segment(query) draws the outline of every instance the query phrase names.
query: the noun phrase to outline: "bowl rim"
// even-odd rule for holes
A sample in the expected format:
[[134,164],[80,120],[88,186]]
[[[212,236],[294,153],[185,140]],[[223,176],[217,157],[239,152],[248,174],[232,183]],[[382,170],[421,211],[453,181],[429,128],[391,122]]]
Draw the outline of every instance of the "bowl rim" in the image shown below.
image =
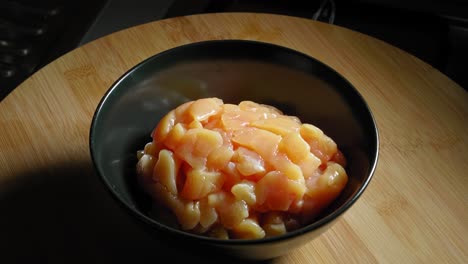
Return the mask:
[[[221,40],[209,40],[193,42],[176,46],[157,53],[152,55],[133,66],[123,74],[110,86],[102,97],[97,106],[93,115],[88,139],[91,158],[95,171],[101,181],[105,185],[107,190],[116,201],[128,211],[135,215],[140,220],[150,225],[151,227],[183,237],[187,238],[196,239],[204,242],[213,243],[220,245],[248,245],[263,244],[273,242],[285,241],[320,228],[321,227],[331,223],[345,213],[360,197],[368,186],[374,175],[379,160],[380,146],[379,132],[375,118],[368,104],[362,95],[351,82],[338,72],[323,62],[307,54],[291,48],[276,44],[255,40],[233,39],[223,39]],[[165,225],[146,215],[122,199],[118,193],[114,189],[111,184],[99,169],[94,152],[95,147],[94,134],[101,111],[112,93],[119,85],[127,77],[150,61],[172,52],[178,51],[187,47],[191,47],[201,45],[212,44],[214,43],[221,43],[262,45],[277,49],[281,49],[286,52],[295,54],[317,63],[331,71],[348,84],[348,86],[358,97],[369,115],[372,122],[372,127],[375,134],[375,154],[370,165],[368,175],[356,192],[341,206],[329,214],[320,219],[300,228],[281,235],[257,239],[232,239],[224,240],[195,234]]]

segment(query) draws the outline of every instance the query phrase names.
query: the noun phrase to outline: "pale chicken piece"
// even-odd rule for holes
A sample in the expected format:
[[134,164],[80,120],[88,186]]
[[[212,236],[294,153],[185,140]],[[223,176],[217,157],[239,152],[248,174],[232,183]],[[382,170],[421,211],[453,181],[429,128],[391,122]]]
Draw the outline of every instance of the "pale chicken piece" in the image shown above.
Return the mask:
[[186,130],[182,124],[181,123],[177,123],[171,130],[167,135],[164,141],[165,146],[172,150],[176,149],[176,147],[180,145],[182,139],[186,132]]
[[257,112],[247,111],[241,110],[239,106],[230,104],[226,104],[222,106],[221,117],[221,124],[223,129],[228,131],[231,130],[235,130],[242,129],[248,126],[252,122],[263,119],[267,118],[268,114],[267,116],[264,112]]
[[241,182],[234,185],[231,189],[232,194],[236,197],[237,200],[244,200],[249,206],[253,206],[256,204],[255,183],[253,182],[245,180]]
[[171,209],[172,212],[174,213],[181,228],[185,230],[191,230],[195,228],[203,221],[204,224],[206,224],[210,221],[216,221],[216,219],[208,219],[211,217],[215,217],[211,213],[211,216],[208,208],[201,208],[204,210],[201,210],[199,201],[191,201],[183,200],[177,195],[172,194],[168,189],[168,188],[158,181],[151,185],[149,185],[151,191],[149,192],[157,201]]
[[240,119],[241,111],[237,105],[229,104],[225,104],[222,106],[222,110],[220,119],[220,123],[224,131],[225,130],[234,130],[241,129],[248,125],[249,121],[241,119],[241,117]]
[[347,174],[343,167],[339,164],[334,162],[328,162],[327,167],[323,173],[320,177],[318,181],[318,186],[323,187],[321,186],[328,188],[331,193],[339,193],[340,190],[346,185],[348,178]]
[[153,169],[156,163],[156,159],[151,155],[147,154],[144,154],[139,160],[137,164],[137,174],[139,177],[140,181],[144,184],[150,184],[152,183]]
[[218,239],[225,240],[229,239],[229,235],[227,230],[223,227],[219,226],[215,226],[214,228],[209,231],[207,235],[210,237],[216,238]]
[[[177,218],[178,223],[180,224],[181,228],[185,230],[189,230],[195,228],[199,224],[200,220],[200,210],[199,201],[182,201],[177,194],[175,194],[169,190],[167,186],[163,184],[164,180],[158,179],[158,180],[147,185],[146,189],[155,199],[169,208],[170,208]],[[162,157],[163,157],[167,154],[163,154]],[[161,172],[165,173],[163,169]],[[160,166],[166,166],[161,164]]]
[[221,111],[223,103],[223,101],[217,98],[204,98],[195,101],[190,105],[188,109],[188,113],[193,119],[194,120],[201,121],[205,121],[205,120]]
[[262,228],[258,223],[258,222],[253,219],[249,218],[245,219],[240,223],[232,228],[232,233],[234,238],[239,239],[259,239],[265,237],[265,232]]
[[202,235],[210,230],[210,227],[205,227],[200,224],[198,224],[198,225],[194,227],[194,228],[190,230],[190,232],[196,234],[200,234]]
[[295,122],[299,124],[300,125],[302,125],[302,123],[300,119],[296,116],[290,116],[284,115],[280,117],[282,118],[286,118],[290,119]]
[[176,120],[176,123],[185,123],[187,124],[194,120],[193,119],[190,115],[187,115],[188,110],[190,107],[194,102],[195,101],[189,101],[179,106],[173,110],[175,115]]
[[181,210],[183,206],[184,203],[183,203],[178,195],[175,195],[169,192],[165,186],[159,181],[155,182],[150,183],[148,186],[149,193],[158,203],[166,206],[174,212],[176,211],[174,210]]
[[172,128],[175,124],[176,120],[175,110],[171,111],[163,117],[156,127],[152,134],[152,138],[157,142],[163,142],[168,134],[172,129]]
[[266,170],[265,169],[264,161],[260,155],[255,152],[245,148],[239,147],[235,152],[234,156],[232,157],[233,161],[237,163],[237,169],[243,176],[247,176],[259,174],[264,174]]
[[310,153],[310,147],[305,140],[301,137],[299,133],[294,132],[284,135],[279,145],[279,151],[286,154],[291,161],[297,164],[303,160],[307,158]]
[[268,224],[262,225],[262,229],[263,228],[265,232],[267,237],[278,236],[287,233],[287,231],[286,227],[284,223],[280,223],[276,224]]
[[200,225],[203,227],[208,228],[210,227],[217,222],[218,218],[218,215],[215,208],[209,205],[207,198],[200,200]]
[[260,155],[264,160],[269,162],[274,157],[278,150],[278,146],[282,138],[278,135],[268,131],[256,128],[246,128],[243,130],[235,131],[233,135],[232,141],[237,144],[244,147],[251,149]]
[[230,229],[239,224],[243,220],[249,216],[249,208],[244,200],[237,200],[231,193],[225,192],[219,192],[208,195],[208,204],[216,208],[220,222],[226,228]]
[[221,170],[223,169],[227,166],[234,154],[232,147],[224,145],[220,147],[215,149],[209,154],[207,158],[207,162],[206,166],[213,169]]
[[235,226],[243,220],[249,216],[249,211],[246,202],[242,200],[238,201],[227,200],[225,205],[217,207],[217,211],[220,217],[220,222],[227,228],[231,228]]
[[280,110],[272,106],[263,104],[259,104],[252,101],[243,101],[239,103],[239,108],[244,111],[255,112],[259,112],[265,114],[261,117],[264,119],[269,118],[274,118],[278,116],[283,114]]
[[240,110],[254,112],[261,111],[264,109],[260,109],[260,104],[257,103],[252,101],[245,100],[245,101],[240,102],[238,106]]
[[223,140],[220,134],[214,131],[202,128],[195,128],[187,131],[182,138],[179,145],[174,150],[178,157],[185,160],[191,166],[196,169],[205,167],[206,161],[209,154],[214,150],[222,146],[223,144]]
[[220,128],[213,128],[215,129],[210,129],[212,130],[219,133],[223,139],[223,145],[231,149],[233,149],[232,137],[234,132],[232,131],[226,131]]
[[225,177],[225,181],[223,187],[224,189],[229,190],[236,184],[240,182],[242,179],[242,175],[238,172],[236,163],[232,162],[229,162],[225,168],[222,171]]
[[148,154],[152,156],[157,157],[159,153],[159,152],[162,148],[161,144],[160,143],[150,142],[146,144],[143,151],[144,154]]
[[272,132],[278,135],[285,136],[290,133],[299,131],[301,124],[297,123],[294,119],[286,117],[276,117],[278,118],[274,118],[259,120],[254,121],[249,124],[253,127],[254,127]]
[[189,144],[193,142],[194,145],[191,149],[193,154],[197,156],[201,156],[206,157],[214,150],[222,146],[223,144],[223,140],[221,136],[218,132],[202,128],[198,129],[192,129],[188,131],[182,140],[184,140],[180,143],[184,145]]
[[216,114],[217,115],[210,116],[207,120],[203,121],[203,127],[207,129],[214,130],[223,131],[225,130],[221,129],[223,127],[221,119],[222,109],[221,111]]
[[306,157],[306,158],[299,162],[298,161],[298,166],[299,166],[302,172],[304,178],[307,179],[307,178],[312,176],[317,169],[321,164],[321,160],[311,153],[308,153]]
[[181,207],[180,207],[174,211],[178,219],[179,223],[184,230],[188,230],[192,229],[196,227],[200,221],[200,214],[199,201],[188,201]]
[[305,221],[310,221],[322,210],[337,198],[347,183],[348,181],[348,177],[344,169],[340,164],[333,162],[328,162],[327,167],[321,174],[317,174],[315,177],[311,177],[306,180],[307,191],[304,196],[304,208],[302,212]]
[[265,232],[267,237],[275,236],[285,234],[287,231],[286,225],[282,215],[278,212],[269,212],[271,213],[266,213],[266,214],[263,218],[262,228],[263,228]]
[[200,128],[199,129],[203,128],[203,126],[201,122],[197,120],[193,120],[188,126],[188,129]]
[[144,150],[138,150],[137,153],[137,160],[140,160],[145,153]]
[[305,187],[303,183],[302,184],[289,179],[286,175],[279,171],[273,171],[268,173],[260,180],[256,184],[255,192],[257,200],[257,204],[262,210],[271,211],[287,211],[293,202],[294,201],[302,198],[305,192]]
[[160,181],[162,185],[166,187],[169,192],[174,195],[177,195],[178,193],[176,182],[176,178],[179,170],[180,162],[176,162],[174,159],[174,155],[171,151],[163,149],[159,153],[159,158],[154,167],[153,176],[153,180],[156,182]]
[[193,200],[198,200],[206,196],[211,193],[219,191],[223,185],[224,179],[222,176],[221,172],[215,171],[207,171],[203,169],[194,169],[189,171],[186,175],[185,183],[182,190],[180,194],[184,199]]
[[337,146],[335,142],[330,138],[324,134],[322,130],[312,125],[308,124],[303,124],[300,128],[300,133],[303,139],[309,144],[311,152],[323,162],[321,163],[325,163],[330,160],[337,151]]
[[289,159],[286,155],[282,153],[279,153],[269,160],[275,170],[277,170],[285,174],[289,179],[298,181],[299,182],[303,183],[304,181],[304,177],[302,173],[301,168]]

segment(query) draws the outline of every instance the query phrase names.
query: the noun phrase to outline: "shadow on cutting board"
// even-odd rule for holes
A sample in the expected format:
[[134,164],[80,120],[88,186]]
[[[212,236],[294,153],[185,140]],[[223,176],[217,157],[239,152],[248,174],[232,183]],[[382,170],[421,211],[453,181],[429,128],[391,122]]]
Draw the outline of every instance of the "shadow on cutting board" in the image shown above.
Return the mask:
[[[150,235],[146,233],[121,210],[106,191],[93,171],[92,165],[87,162],[59,165],[52,168],[33,171],[12,177],[14,181],[3,183],[0,187],[0,247],[2,251],[1,258],[3,263],[165,263],[169,261],[173,263],[187,262],[192,263],[239,263],[239,260],[230,259],[225,256],[214,256],[212,252],[199,253],[189,252],[187,248],[169,246],[166,242],[155,241]],[[272,261],[264,261],[259,263],[269,263]]]

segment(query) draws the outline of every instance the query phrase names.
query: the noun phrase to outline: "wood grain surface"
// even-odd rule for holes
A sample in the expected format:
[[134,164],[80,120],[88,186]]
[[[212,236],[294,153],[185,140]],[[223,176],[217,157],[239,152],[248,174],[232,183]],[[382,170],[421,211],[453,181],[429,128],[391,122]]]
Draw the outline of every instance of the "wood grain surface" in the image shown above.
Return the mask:
[[[358,202],[329,230],[303,247],[270,262],[281,263],[468,263],[468,93],[448,78],[424,62],[379,40],[339,27],[304,19],[275,15],[239,13],[224,13],[174,18],[137,26],[99,39],[69,53],[46,66],[24,82],[0,103],[0,246],[2,263],[22,263],[33,260],[37,263],[93,263],[154,262],[166,256],[177,261],[192,261],[203,258],[195,256],[188,258],[175,249],[168,249],[162,244],[156,244],[120,211],[93,173],[88,147],[88,138],[91,119],[98,102],[112,83],[131,67],[154,54],[182,44],[211,39],[243,39],[264,41],[292,48],[315,57],[335,69],[356,86],[370,106],[378,125],[381,141],[380,158],[374,178]],[[207,258],[204,263],[216,263],[214,259]]]

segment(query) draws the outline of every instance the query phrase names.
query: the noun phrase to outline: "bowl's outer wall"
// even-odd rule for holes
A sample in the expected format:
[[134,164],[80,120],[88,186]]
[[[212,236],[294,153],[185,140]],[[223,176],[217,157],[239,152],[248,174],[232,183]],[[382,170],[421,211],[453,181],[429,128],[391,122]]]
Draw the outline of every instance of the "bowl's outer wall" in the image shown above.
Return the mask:
[[143,148],[145,143],[151,141],[150,134],[160,119],[171,110],[184,102],[206,97],[219,97],[226,103],[238,103],[243,100],[250,100],[275,106],[287,114],[298,116],[303,122],[316,125],[337,142],[348,160],[349,183],[340,197],[323,215],[326,216],[349,200],[368,182],[372,166],[376,164],[378,144],[376,127],[371,114],[362,98],[352,86],[337,73],[316,60],[294,51],[276,46],[256,42],[238,41],[213,41],[183,46],[157,55],[148,59],[130,71],[112,87],[99,106],[94,117],[90,138],[92,155],[99,174],[114,194],[130,208],[145,214],[149,204],[148,198],[141,194],[135,182],[136,151]]

